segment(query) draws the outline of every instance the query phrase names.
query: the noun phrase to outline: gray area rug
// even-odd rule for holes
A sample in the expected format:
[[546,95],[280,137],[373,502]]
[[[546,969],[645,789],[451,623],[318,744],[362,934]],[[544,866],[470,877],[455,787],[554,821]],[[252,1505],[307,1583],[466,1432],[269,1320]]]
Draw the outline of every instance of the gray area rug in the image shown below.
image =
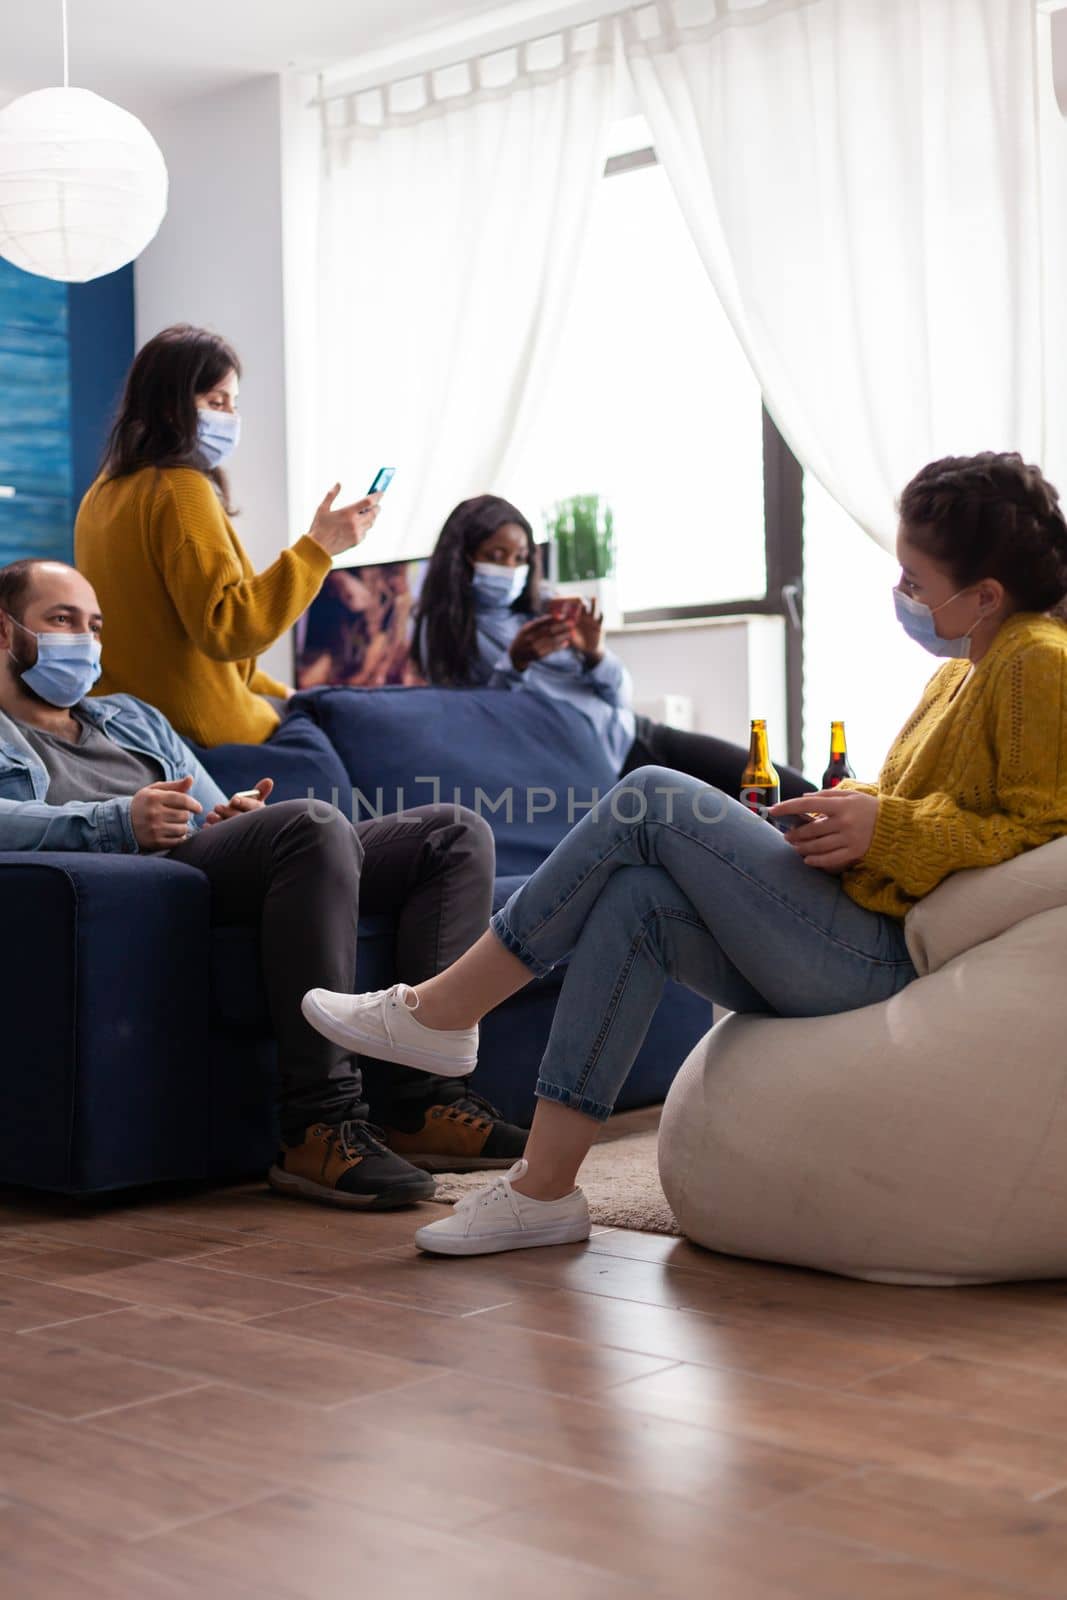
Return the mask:
[[[657,1163],[657,1132],[650,1130],[606,1140],[594,1146],[582,1167],[578,1180],[587,1197],[593,1222],[596,1226],[625,1228],[643,1232],[680,1236],[680,1230],[670,1210],[660,1184]],[[484,1186],[487,1180],[485,1173],[439,1175],[435,1199],[453,1204],[473,1190]]]

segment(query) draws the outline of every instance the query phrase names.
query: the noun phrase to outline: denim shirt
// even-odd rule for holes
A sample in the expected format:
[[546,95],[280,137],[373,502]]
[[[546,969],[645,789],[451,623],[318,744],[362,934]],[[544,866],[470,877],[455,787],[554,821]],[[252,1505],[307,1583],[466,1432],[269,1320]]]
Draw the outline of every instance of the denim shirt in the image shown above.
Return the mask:
[[[130,814],[133,796],[92,802],[74,802],[54,807],[45,802],[49,781],[46,768],[11,718],[0,711],[0,851],[87,851],[121,853],[139,852]],[[227,798],[159,711],[132,696],[122,694],[80,701],[76,713],[126,750],[155,759],[163,769],[165,781],[193,776],[191,793],[204,809],[191,823],[198,830],[208,812]]]

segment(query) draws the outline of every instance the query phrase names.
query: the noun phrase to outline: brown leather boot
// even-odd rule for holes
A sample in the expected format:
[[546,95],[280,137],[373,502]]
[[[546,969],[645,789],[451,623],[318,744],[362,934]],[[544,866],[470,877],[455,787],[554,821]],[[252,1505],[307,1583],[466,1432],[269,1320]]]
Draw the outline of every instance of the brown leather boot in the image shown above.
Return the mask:
[[[408,1127],[386,1126],[385,1138],[390,1150],[425,1172],[459,1172],[508,1168],[522,1156],[529,1131],[504,1122],[499,1111],[478,1095],[466,1092],[452,1101],[414,1108]],[[394,1110],[393,1124],[399,1120]]]
[[347,1121],[335,1127],[319,1123],[307,1128],[300,1144],[284,1145],[267,1178],[273,1188],[293,1197],[368,1210],[387,1210],[434,1198],[435,1186],[432,1179],[383,1145],[380,1131],[361,1121]]

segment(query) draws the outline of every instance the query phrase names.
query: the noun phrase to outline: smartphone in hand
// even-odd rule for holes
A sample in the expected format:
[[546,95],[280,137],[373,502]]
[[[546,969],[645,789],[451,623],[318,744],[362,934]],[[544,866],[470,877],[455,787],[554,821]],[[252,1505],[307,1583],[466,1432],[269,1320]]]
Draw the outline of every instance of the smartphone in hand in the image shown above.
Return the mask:
[[570,627],[572,632],[582,613],[583,603],[579,597],[560,596],[550,598],[547,602],[547,614],[557,621]]
[[818,819],[817,815],[813,813],[788,814],[778,817],[771,817],[769,808],[762,804],[757,803],[752,809],[763,819],[783,833],[787,833],[796,827],[807,824]]

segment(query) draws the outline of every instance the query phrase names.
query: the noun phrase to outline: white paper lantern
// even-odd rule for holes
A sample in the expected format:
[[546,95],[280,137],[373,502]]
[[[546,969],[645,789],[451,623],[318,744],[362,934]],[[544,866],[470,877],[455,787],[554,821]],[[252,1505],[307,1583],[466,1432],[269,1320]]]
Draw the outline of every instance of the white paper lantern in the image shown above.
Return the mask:
[[15,265],[37,275],[68,282],[84,282],[115,270],[137,257],[158,231],[166,211],[168,179],[163,154],[147,129],[135,116],[86,89],[55,87],[34,92],[14,100],[0,112],[0,254]]

